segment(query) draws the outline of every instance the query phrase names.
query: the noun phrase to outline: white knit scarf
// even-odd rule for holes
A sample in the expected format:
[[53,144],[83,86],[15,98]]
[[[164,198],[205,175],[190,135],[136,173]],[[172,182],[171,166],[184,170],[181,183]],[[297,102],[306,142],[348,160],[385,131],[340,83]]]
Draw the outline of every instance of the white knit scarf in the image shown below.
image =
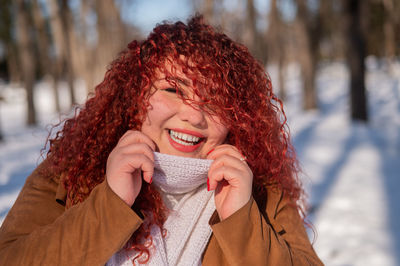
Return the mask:
[[[163,238],[158,226],[153,225],[151,229],[151,233],[153,241],[153,245],[150,249],[150,259],[147,265],[155,265],[159,266],[170,265],[201,265],[201,257],[207,244],[212,232],[208,222],[215,209],[215,205],[213,197],[213,192],[208,192],[206,184],[207,176],[212,160],[197,159],[163,154],[155,152],[155,166],[153,178],[154,185],[159,189],[167,206],[171,208],[171,212],[163,226],[167,231],[167,236]],[[138,253],[135,251],[127,251],[124,249],[114,255],[106,264],[110,266],[123,265],[132,265],[132,260]],[[134,264],[138,265],[137,259]]]

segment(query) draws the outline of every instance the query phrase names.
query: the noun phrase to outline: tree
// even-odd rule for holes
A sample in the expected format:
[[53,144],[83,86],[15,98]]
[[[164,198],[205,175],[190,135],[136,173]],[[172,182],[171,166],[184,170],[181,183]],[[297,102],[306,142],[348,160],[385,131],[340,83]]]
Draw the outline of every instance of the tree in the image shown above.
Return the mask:
[[106,67],[118,54],[127,42],[126,35],[125,26],[122,21],[119,8],[113,0],[95,0],[95,4],[94,9],[97,15],[97,22],[96,27],[98,39],[95,54],[95,60],[96,64],[94,68],[95,85],[103,78]]
[[[0,118],[0,142],[2,142],[4,138],[3,135],[2,130],[1,127],[2,129],[1,124],[1,116]],[[3,100],[4,100],[2,96],[0,94],[0,108],[1,106],[1,104]],[[0,109],[1,111],[1,108]]]
[[70,12],[67,0],[62,0],[61,3],[58,1],[48,0],[47,2],[49,7],[50,17],[51,30],[54,42],[55,54],[56,59],[55,76],[55,81],[57,84],[57,81],[64,71],[65,72],[69,88],[71,103],[72,105],[76,103],[76,99],[74,89],[74,74],[72,62],[71,49],[70,34],[71,22]]
[[90,28],[86,18],[91,16],[93,11],[91,7],[92,1],[80,1],[80,8],[78,11],[78,20],[77,24],[79,28],[78,32],[75,27],[71,27],[72,32],[71,36],[72,38],[71,43],[73,48],[72,51],[74,51],[72,59],[73,65],[76,73],[79,73],[80,77],[84,79],[86,87],[89,91],[93,89],[95,83],[94,74],[95,70],[92,65],[96,65],[96,55],[94,49],[90,47],[88,39],[92,34],[93,29]]
[[364,61],[366,52],[365,34],[362,25],[363,9],[366,1],[358,0],[342,0],[344,9],[347,41],[347,60],[350,70],[350,87],[351,109],[351,117],[353,120],[368,121],[367,105],[367,101],[365,85],[365,65]]
[[59,95],[58,88],[58,84],[59,74],[57,68],[53,59],[50,55],[49,50],[51,44],[50,41],[47,30],[47,22],[44,16],[40,6],[37,0],[32,0],[32,9],[34,26],[36,30],[37,34],[37,40],[39,60],[39,64],[44,74],[50,76],[53,82],[53,87],[55,107],[57,112],[61,111]]
[[246,13],[246,25],[247,25],[245,33],[247,35],[247,39],[246,43],[250,50],[254,56],[256,58],[265,64],[267,60],[266,55],[266,49],[263,38],[262,38],[260,33],[257,28],[257,12],[255,8],[253,0],[247,0]]
[[193,0],[193,5],[194,9],[199,11],[203,16],[206,22],[211,25],[219,27],[225,28],[226,24],[226,20],[229,19],[226,14],[227,10],[225,9],[223,4],[224,0]]
[[277,62],[278,72],[278,77],[279,95],[281,100],[285,100],[286,96],[284,73],[285,55],[286,50],[285,43],[285,26],[282,20],[280,12],[277,6],[277,0],[271,0],[270,4],[270,8],[268,24],[268,29],[266,33],[266,39],[268,50],[267,49],[268,55],[267,57],[269,61]]
[[20,59],[20,63],[22,75],[23,80],[26,91],[27,101],[27,125],[36,125],[37,121],[36,117],[34,99],[34,87],[35,75],[36,67],[35,69],[34,47],[31,36],[30,18],[29,11],[26,4],[24,0],[16,0],[17,14],[16,13],[17,23],[17,40]]
[[398,16],[396,12],[395,6],[393,0],[382,0],[386,16],[385,17],[383,25],[383,28],[385,40],[385,56],[387,60],[390,64],[393,62],[396,54],[396,36],[395,32],[396,20],[398,20]]
[[304,93],[303,98],[303,108],[306,110],[317,108],[317,103],[315,83],[317,57],[318,45],[319,47],[318,23],[315,19],[313,19],[308,9],[307,2],[306,0],[296,0],[297,6],[296,29],[297,34],[296,37],[299,47],[298,56],[301,67],[301,71],[303,80],[303,89]]
[[8,77],[10,81],[15,82],[20,81],[22,78],[19,69],[20,69],[17,54],[18,53],[16,40],[13,33],[13,29],[15,28],[15,22],[13,18],[13,8],[14,6],[11,0],[0,0],[0,15],[1,19],[0,28],[0,41],[3,45],[4,53],[7,63],[7,71]]
[[214,13],[215,5],[214,0],[203,0],[202,3],[202,13],[204,17],[204,18],[208,23],[213,24],[214,24],[214,18],[215,14]]

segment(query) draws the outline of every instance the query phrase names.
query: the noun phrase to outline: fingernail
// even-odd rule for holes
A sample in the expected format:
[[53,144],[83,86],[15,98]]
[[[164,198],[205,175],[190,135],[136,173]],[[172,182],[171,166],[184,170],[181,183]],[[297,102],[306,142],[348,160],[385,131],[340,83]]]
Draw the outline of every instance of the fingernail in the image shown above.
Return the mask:
[[151,177],[149,184],[152,184],[153,181],[153,177]]
[[210,150],[207,154],[208,156],[213,150],[214,152],[214,148]]
[[207,176],[207,190],[210,191],[209,179]]

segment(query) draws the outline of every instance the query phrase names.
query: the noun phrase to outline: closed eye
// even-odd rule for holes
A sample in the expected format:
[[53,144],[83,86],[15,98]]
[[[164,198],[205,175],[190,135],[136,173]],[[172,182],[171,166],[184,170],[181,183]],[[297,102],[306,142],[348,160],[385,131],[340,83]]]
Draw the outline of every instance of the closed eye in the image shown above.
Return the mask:
[[163,90],[166,91],[170,93],[177,93],[178,92],[176,88],[167,88]]
[[172,93],[177,94],[184,97],[185,95],[184,91],[181,89],[179,88],[169,87],[162,90],[169,92],[167,93]]

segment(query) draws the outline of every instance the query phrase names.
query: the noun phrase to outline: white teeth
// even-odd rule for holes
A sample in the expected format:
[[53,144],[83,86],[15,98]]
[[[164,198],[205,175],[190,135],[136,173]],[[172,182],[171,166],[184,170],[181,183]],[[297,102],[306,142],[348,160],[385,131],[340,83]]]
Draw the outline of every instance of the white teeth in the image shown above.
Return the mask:
[[193,145],[199,141],[200,139],[201,138],[191,135],[180,132],[178,132],[171,130],[169,132],[172,139],[180,144],[188,146]]
[[183,140],[186,140],[186,134],[179,133],[179,138]]
[[174,138],[176,137],[171,135],[171,138],[176,142],[185,146],[191,146],[195,144],[193,143],[185,142],[177,138]]

